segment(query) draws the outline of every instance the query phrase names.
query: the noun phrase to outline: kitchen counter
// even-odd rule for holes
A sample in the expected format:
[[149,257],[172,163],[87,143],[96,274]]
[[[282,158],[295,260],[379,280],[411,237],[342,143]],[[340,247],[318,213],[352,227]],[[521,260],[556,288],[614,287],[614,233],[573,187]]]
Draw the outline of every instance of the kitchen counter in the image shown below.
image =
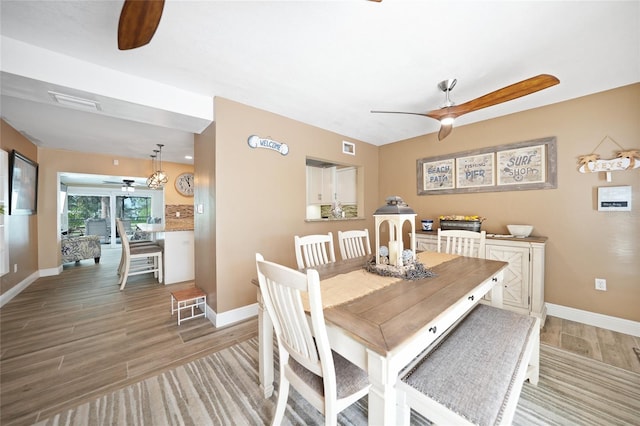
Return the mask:
[[158,242],[164,249],[164,284],[170,284],[194,280],[195,275],[194,254],[194,233],[193,229],[176,229],[160,224],[138,224],[139,229],[152,235],[152,239]]
[[164,232],[187,231],[193,231],[194,229],[193,224],[183,223],[179,223],[177,224],[173,223],[169,223],[165,225],[159,224],[138,224],[137,226],[141,231],[146,232],[153,233]]

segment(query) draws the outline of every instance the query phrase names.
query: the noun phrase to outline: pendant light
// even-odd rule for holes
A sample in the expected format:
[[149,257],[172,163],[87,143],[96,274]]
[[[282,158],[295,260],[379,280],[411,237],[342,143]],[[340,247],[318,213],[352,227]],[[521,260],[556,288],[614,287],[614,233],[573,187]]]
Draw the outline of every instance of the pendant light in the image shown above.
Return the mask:
[[155,161],[157,154],[155,154],[159,151],[155,150],[154,149],[154,154],[150,155],[152,162],[152,168],[153,172],[147,179],[146,183],[149,188],[154,189],[158,189],[158,183],[156,179],[155,180],[156,161]]
[[158,157],[159,164],[157,172],[156,171],[158,180],[163,187],[168,181],[168,177],[164,171],[162,169],[162,150],[163,144],[156,144],[159,148]]
[[[147,186],[152,189],[161,189],[168,181],[168,176],[162,169],[161,151],[164,144],[156,144],[159,148],[158,150],[154,150],[155,155],[151,155],[152,161],[152,166],[154,170],[151,176],[147,179]],[[158,159],[157,168],[156,167],[156,158]]]

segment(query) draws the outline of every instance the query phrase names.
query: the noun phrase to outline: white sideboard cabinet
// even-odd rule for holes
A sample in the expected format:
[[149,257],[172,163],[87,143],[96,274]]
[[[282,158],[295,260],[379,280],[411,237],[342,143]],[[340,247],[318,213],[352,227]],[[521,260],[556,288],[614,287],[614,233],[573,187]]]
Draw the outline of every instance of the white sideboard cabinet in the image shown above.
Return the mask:
[[[543,325],[546,318],[546,307],[544,301],[544,278],[546,237],[511,238],[487,236],[484,257],[487,259],[503,261],[509,264],[504,275],[504,308],[538,317]],[[416,242],[417,250],[437,251],[437,231],[431,232],[416,232]]]

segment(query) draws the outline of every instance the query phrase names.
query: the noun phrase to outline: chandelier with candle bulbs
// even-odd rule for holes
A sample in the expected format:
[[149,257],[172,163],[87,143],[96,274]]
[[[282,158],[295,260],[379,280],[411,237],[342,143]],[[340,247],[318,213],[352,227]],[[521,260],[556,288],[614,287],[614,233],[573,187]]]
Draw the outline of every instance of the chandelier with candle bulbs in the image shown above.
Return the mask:
[[152,163],[152,167],[154,171],[147,179],[147,186],[152,189],[162,189],[168,181],[168,177],[166,173],[162,170],[162,150],[163,144],[157,144],[159,149],[153,150],[154,154],[151,155]]

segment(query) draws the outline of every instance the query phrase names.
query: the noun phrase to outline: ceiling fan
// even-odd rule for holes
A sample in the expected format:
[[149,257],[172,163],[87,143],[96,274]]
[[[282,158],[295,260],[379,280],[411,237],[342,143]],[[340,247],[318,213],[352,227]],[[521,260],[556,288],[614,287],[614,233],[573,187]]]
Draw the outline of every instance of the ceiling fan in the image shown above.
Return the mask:
[[104,184],[122,185],[131,186],[138,186],[141,184],[136,183],[135,180],[131,179],[123,179],[120,181],[103,181]]
[[122,192],[134,192],[135,188],[134,187],[141,185],[137,183],[132,179],[122,179],[122,181],[121,182],[117,181],[103,181],[104,185],[105,184],[121,185],[121,188]]
[[159,24],[164,5],[165,0],[125,0],[120,15],[118,29],[118,48],[121,50],[127,50],[137,48],[148,44],[151,40]]
[[389,111],[370,111],[373,113],[393,113],[419,115],[429,117],[440,121],[441,125],[438,135],[438,140],[442,140],[450,134],[453,128],[454,119],[461,115],[505,102],[543,90],[554,85],[559,84],[559,80],[554,76],[546,74],[542,74],[502,88],[456,106],[450,99],[450,93],[457,83],[456,79],[444,80],[438,84],[439,89],[445,93],[445,103],[442,108],[423,113],[413,112]]

